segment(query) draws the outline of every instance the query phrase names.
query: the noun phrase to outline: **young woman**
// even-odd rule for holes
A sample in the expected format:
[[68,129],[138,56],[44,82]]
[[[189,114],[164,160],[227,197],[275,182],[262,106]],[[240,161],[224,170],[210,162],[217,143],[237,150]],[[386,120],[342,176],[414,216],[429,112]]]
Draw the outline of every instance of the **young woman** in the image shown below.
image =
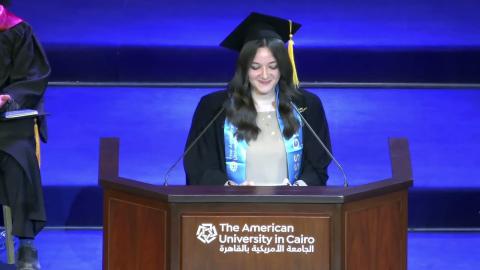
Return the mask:
[[[284,43],[289,37],[291,28],[293,33],[299,26],[283,19],[252,12],[220,45],[240,51],[235,73],[226,90],[215,92],[203,97],[198,105],[194,115],[186,146],[193,145],[183,160],[188,185],[325,185],[328,177],[327,168],[330,162],[330,158],[308,129],[304,128],[299,113],[303,115],[327,147],[331,148],[328,127],[321,101],[316,95],[296,87],[293,81],[293,67]],[[201,135],[201,131],[208,126],[205,133]],[[210,127],[208,123],[214,121]],[[192,144],[198,137],[198,141]]]

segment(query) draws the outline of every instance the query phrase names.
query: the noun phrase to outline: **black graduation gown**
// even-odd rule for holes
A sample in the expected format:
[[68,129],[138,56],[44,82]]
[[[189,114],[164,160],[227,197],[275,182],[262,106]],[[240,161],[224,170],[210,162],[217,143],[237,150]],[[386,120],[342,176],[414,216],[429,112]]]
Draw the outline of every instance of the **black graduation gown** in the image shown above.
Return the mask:
[[[184,158],[184,166],[187,178],[186,180],[188,185],[224,185],[227,180],[225,164],[225,157],[224,136],[223,127],[226,115],[224,111],[215,121],[213,124],[191,149]],[[328,178],[327,168],[331,160],[325,151],[306,127],[303,127],[303,142],[304,146],[303,151],[301,172],[299,178],[307,183],[307,185],[325,185]],[[228,97],[228,92],[224,90],[212,93],[202,97],[197,107],[193,117],[190,130],[186,144],[186,148],[196,139],[202,130],[214,117],[222,108]],[[330,139],[328,126],[322,104],[319,98],[315,95],[305,90],[300,90],[301,96],[293,100],[298,108],[304,109],[303,115],[327,147],[331,149]]]
[[[16,161],[8,166],[20,165],[24,179],[0,179],[5,183],[0,183],[0,202],[11,206],[13,218],[13,233],[18,236],[29,237],[35,236],[44,226],[46,219],[39,167],[35,152],[35,144],[33,132],[33,118],[18,120],[0,121],[0,155],[11,157]],[[34,109],[43,112],[43,98],[50,72],[50,67],[45,54],[34,34],[31,27],[25,21],[7,30],[0,32],[0,94],[10,94],[14,101],[7,106],[3,106],[0,111],[20,109]],[[39,116],[38,121],[41,139],[46,142],[47,138],[45,118]],[[1,168],[1,172],[12,168]],[[26,221],[33,224],[25,225]]]

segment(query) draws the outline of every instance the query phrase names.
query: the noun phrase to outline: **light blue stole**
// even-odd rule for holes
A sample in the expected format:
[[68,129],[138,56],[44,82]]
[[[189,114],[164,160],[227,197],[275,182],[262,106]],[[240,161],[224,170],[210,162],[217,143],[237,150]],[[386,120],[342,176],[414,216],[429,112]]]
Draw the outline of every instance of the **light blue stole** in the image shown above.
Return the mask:
[[[224,127],[224,139],[225,147],[226,169],[228,179],[239,185],[246,181],[246,155],[248,144],[245,140],[238,140],[236,135],[237,129],[226,117]],[[287,161],[288,179],[292,185],[299,178],[302,156],[303,144],[302,127],[303,125],[301,119],[296,110],[293,110],[294,116],[301,125],[295,134],[289,139],[283,138],[286,151]],[[276,106],[277,108],[277,118],[282,135],[283,135],[284,125],[279,113],[278,106],[278,87],[276,88],[277,100]],[[283,179],[279,179],[280,182]]]

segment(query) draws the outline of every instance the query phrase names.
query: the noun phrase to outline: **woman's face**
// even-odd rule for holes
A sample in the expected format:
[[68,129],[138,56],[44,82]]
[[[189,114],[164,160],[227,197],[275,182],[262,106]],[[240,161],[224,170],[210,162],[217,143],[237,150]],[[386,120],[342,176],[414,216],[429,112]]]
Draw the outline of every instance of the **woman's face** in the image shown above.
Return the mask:
[[260,47],[257,51],[255,56],[248,70],[248,78],[253,91],[261,95],[265,95],[273,93],[276,86],[280,78],[280,73],[277,62],[269,48],[265,47]]

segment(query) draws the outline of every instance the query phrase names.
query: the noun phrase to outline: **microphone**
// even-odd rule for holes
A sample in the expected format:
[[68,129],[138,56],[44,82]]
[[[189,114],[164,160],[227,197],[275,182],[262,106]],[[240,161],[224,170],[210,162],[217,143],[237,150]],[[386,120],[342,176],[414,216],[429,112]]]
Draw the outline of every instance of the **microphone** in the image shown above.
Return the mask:
[[303,116],[292,101],[290,101],[290,103],[293,108],[300,116],[302,120],[322,147],[326,152],[331,159],[332,159],[343,175],[344,181],[344,187],[348,187],[348,183],[346,175],[342,167],[339,162],[338,162],[330,151],[325,145],[322,140],[321,140],[313,129],[308,122]]
[[164,176],[163,186],[168,186],[168,179],[169,175],[171,172],[177,165],[186,155],[197,142],[203,135],[214,122],[220,115],[225,109],[223,106],[222,107],[219,111],[212,119],[203,129],[197,136],[190,144],[187,148],[182,154],[167,171]]

